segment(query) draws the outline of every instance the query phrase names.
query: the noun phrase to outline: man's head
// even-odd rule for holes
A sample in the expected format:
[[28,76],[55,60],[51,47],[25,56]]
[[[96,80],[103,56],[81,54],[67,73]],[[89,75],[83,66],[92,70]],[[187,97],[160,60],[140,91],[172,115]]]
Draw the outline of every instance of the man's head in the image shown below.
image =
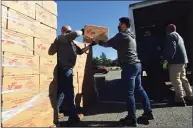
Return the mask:
[[127,17],[122,17],[118,20],[120,21],[118,28],[119,32],[121,31],[125,31],[130,28],[131,22],[131,20]]
[[166,32],[169,33],[177,31],[176,30],[176,26],[173,24],[169,24],[166,28]]
[[64,26],[61,28],[61,32],[62,34],[71,32],[72,30],[70,26]]

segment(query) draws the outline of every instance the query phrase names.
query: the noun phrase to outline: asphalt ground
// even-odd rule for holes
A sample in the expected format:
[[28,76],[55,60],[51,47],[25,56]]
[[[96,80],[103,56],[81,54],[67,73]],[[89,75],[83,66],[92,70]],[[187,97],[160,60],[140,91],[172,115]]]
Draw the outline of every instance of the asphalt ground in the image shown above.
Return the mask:
[[[96,74],[95,77],[105,77],[105,84],[98,90],[99,92],[99,97],[98,101],[94,104],[90,108],[86,110],[84,114],[85,116],[81,123],[75,125],[74,127],[120,127],[117,123],[120,119],[125,117],[127,114],[125,104],[124,102],[125,98],[124,91],[126,90],[123,88],[121,88],[122,84],[120,80],[121,76],[121,71],[111,71],[107,74]],[[168,103],[156,103],[152,102],[152,106],[153,112],[155,119],[151,121],[147,121],[137,122],[139,123],[138,127],[148,127],[152,128],[159,127],[178,127],[182,128],[187,127],[192,127],[192,110],[193,112],[192,106],[182,107],[171,107],[166,104]],[[138,101],[137,103],[137,114],[136,112],[137,117],[141,115],[143,112],[141,105]],[[60,120],[62,123],[64,127],[65,125],[65,121],[69,118],[65,117]]]

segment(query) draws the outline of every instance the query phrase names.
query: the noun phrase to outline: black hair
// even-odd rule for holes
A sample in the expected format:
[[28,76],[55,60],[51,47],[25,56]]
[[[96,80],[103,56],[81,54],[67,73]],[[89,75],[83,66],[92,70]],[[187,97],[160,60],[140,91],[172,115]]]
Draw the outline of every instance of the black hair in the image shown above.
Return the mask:
[[125,24],[129,29],[131,25],[131,20],[127,17],[122,17],[119,19],[120,23]]

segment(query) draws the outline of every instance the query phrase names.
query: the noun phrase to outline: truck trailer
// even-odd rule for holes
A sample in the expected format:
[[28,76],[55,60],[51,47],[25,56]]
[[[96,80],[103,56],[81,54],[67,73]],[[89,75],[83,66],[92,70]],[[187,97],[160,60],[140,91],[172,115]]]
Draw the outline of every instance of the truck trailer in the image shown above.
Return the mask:
[[[140,2],[129,5],[130,15],[131,21],[133,22],[132,27],[133,31],[136,35],[136,39],[138,47],[138,49],[141,45],[140,44],[140,39],[142,38],[144,30],[149,28],[152,32],[153,36],[157,38],[160,42],[160,46],[163,47],[164,45],[166,34],[166,29],[165,29],[168,24],[175,24],[177,28],[177,32],[183,37],[189,61],[187,68],[187,76],[191,84],[193,84],[193,1],[191,0],[168,0],[156,1],[147,0]],[[165,82],[169,82],[169,77],[168,72],[163,76],[167,76],[167,78]]]

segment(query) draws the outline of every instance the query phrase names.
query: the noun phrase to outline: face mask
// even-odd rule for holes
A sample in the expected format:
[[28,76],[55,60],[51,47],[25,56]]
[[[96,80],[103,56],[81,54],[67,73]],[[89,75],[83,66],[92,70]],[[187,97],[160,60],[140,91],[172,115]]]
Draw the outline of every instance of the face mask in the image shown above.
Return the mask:
[[70,30],[65,33],[71,33],[73,31]]

